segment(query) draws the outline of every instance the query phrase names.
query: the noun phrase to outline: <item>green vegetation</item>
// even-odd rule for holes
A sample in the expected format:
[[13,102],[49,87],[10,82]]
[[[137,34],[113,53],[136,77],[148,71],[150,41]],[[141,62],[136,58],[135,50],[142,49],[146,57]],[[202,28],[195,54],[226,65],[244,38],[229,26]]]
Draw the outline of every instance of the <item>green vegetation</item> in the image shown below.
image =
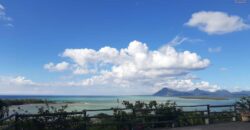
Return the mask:
[[[137,101],[134,103],[127,101],[123,101],[124,109],[120,109],[114,108],[110,109],[114,113],[111,115],[100,113],[90,117],[86,111],[80,112],[72,112],[75,114],[71,114],[68,112],[66,112],[67,105],[57,108],[50,106],[47,101],[44,106],[38,108],[38,114],[19,115],[15,124],[18,129],[33,130],[53,130],[72,129],[70,130],[78,129],[99,130],[128,130],[132,128],[139,130],[150,128],[168,127],[177,126],[181,127],[182,126],[199,125],[204,124],[204,119],[206,116],[203,111],[185,112],[181,109],[176,107],[176,102],[167,101],[164,103],[158,103],[155,101],[151,101],[148,103]],[[211,117],[211,121],[214,122],[222,120],[222,121],[226,121],[225,116],[232,116],[227,112],[219,114],[210,112],[213,117]]]
[[[232,117],[234,116],[234,113],[226,112],[228,111],[224,111],[219,113],[217,112],[212,113],[210,114],[211,118],[210,116],[210,122],[213,123],[224,122],[228,122],[232,121]],[[236,118],[238,119],[237,115]]]
[[236,102],[237,108],[243,113],[249,113],[250,111],[250,97],[243,97],[238,101]]
[[[68,114],[65,110],[68,106],[63,106],[58,109],[46,103],[46,105],[42,107],[38,108],[38,113],[42,116],[24,116],[20,115],[18,119],[17,125],[19,129],[34,130],[44,130],[79,129],[83,129],[86,124],[88,124],[88,130],[114,130],[118,129],[122,130],[126,130],[130,128],[142,129],[150,127],[170,127],[174,124],[177,126],[183,126],[190,125],[203,124],[202,117],[199,119],[190,119],[194,116],[196,116],[199,114],[195,113],[184,114],[182,110],[177,108],[175,103],[168,101],[165,103],[158,104],[156,101],[151,101],[148,103],[137,101],[134,103],[127,101],[123,101],[123,105],[124,105],[126,109],[119,109],[113,108],[113,114],[112,116],[102,113],[95,115],[94,118],[87,115],[85,117],[83,113],[76,115],[72,115]],[[54,113],[61,113],[56,115],[48,115]]]
[[0,101],[0,119],[5,118],[3,117],[8,116],[9,111],[8,107],[8,103],[7,105],[5,101],[4,103],[1,99]]
[[182,96],[179,98],[192,99],[202,99],[215,100],[228,100],[228,98],[220,97],[213,97],[199,96]]
[[[67,105],[61,106],[61,108],[56,108],[52,106],[50,106],[47,102],[46,105],[39,108],[38,109],[38,115],[42,115],[40,116],[30,116],[28,117],[24,116],[20,116],[18,119],[17,125],[19,129],[32,130],[59,130],[68,128],[72,129],[76,129],[83,126],[84,122],[82,116],[80,115],[73,115],[75,116],[68,115],[66,111],[65,110],[67,107]],[[57,115],[53,115],[55,113],[59,113]],[[51,114],[53,114],[52,115],[48,115]]]

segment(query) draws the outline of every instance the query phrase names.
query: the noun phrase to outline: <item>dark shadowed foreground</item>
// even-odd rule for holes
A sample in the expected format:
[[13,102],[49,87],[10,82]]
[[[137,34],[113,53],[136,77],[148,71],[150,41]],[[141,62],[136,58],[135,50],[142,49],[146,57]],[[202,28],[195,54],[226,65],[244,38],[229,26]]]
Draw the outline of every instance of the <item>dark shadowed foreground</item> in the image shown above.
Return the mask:
[[185,127],[175,128],[170,128],[154,129],[151,130],[250,130],[250,122],[231,122],[227,123],[213,124],[208,125],[196,126]]

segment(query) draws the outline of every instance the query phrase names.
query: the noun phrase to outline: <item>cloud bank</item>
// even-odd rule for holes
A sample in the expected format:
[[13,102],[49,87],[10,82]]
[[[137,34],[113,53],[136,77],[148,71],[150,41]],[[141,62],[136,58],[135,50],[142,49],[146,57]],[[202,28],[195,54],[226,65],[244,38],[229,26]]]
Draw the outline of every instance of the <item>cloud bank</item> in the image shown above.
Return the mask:
[[69,79],[65,79],[51,82],[36,82],[21,76],[0,76],[0,94],[27,94],[50,95],[63,95],[67,94],[72,95],[126,95],[147,94],[151,94],[164,87],[166,87],[182,91],[188,91],[197,88],[209,91],[215,91],[221,88],[220,86],[201,80],[193,75],[192,72],[201,70],[207,68],[210,64],[209,60],[198,55],[198,54],[188,51],[177,51],[174,47],[167,44],[155,50],[150,50],[146,44],[139,41],[133,41],[129,43],[128,47],[119,49],[106,46],[97,50],[86,48],[70,49],[66,49],[59,55],[65,59],[61,62],[57,63],[50,62],[44,65],[44,69],[45,69],[51,72],[59,72],[63,75],[68,75],[69,71],[73,77]]
[[[71,82],[70,85],[75,86],[94,86],[110,86],[128,88],[138,87],[139,86],[150,91],[153,89],[159,89],[163,87],[170,87],[174,89],[184,90],[188,91],[193,89],[198,88],[205,90],[212,91],[219,89],[219,86],[215,85],[211,85],[210,83],[203,81],[196,82],[191,79],[183,79],[181,78],[192,72],[200,70],[207,68],[210,64],[210,61],[207,59],[201,58],[198,54],[188,51],[179,52],[173,47],[168,44],[159,48],[155,50],[150,50],[146,44],[139,41],[133,41],[129,43],[128,48],[121,48],[120,50],[107,46],[106,46],[97,50],[87,48],[73,49],[65,49],[61,56],[67,59],[70,63],[68,70],[71,70],[73,74],[80,75],[84,75],[88,77],[76,82]],[[59,64],[50,63],[45,65],[45,68],[51,68],[47,66],[50,65],[54,67]]]

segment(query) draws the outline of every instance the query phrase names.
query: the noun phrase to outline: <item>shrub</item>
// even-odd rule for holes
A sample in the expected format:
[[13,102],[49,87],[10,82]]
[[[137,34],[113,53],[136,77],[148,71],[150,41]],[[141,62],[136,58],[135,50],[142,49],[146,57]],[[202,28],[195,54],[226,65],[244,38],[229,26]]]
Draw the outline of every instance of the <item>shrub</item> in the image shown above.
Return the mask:
[[0,99],[0,119],[1,119],[9,115],[9,108],[7,107],[9,107],[7,103]]
[[245,113],[249,113],[250,111],[250,97],[244,97],[240,98],[240,100],[236,102],[236,104],[237,108],[241,111],[239,112]]

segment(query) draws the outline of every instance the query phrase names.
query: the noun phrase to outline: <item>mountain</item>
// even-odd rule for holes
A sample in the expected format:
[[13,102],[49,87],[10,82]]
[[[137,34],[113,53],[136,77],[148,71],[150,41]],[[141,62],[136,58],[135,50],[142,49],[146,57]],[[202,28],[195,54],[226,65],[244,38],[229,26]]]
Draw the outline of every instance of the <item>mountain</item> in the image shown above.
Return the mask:
[[172,89],[166,88],[164,88],[154,94],[154,96],[189,96],[188,93],[184,92],[177,91]]
[[192,91],[187,92],[190,93],[191,96],[210,96],[211,95],[210,92],[198,89],[199,88],[197,88]]
[[214,92],[213,91],[213,95],[215,95],[219,97],[233,97],[234,95],[234,93],[232,93],[226,90],[218,90]]
[[250,96],[250,91],[233,92],[230,92],[226,90],[218,90],[214,92],[207,91],[203,90],[201,90],[197,88],[191,91],[186,91],[186,92],[174,90],[175,89],[166,88],[164,88],[160,90],[154,94],[152,95],[157,96],[177,96],[175,97],[182,96],[200,96],[217,97],[237,97],[246,96]]
[[250,96],[250,91],[242,91],[240,92],[234,92],[233,94],[238,97],[243,96]]

